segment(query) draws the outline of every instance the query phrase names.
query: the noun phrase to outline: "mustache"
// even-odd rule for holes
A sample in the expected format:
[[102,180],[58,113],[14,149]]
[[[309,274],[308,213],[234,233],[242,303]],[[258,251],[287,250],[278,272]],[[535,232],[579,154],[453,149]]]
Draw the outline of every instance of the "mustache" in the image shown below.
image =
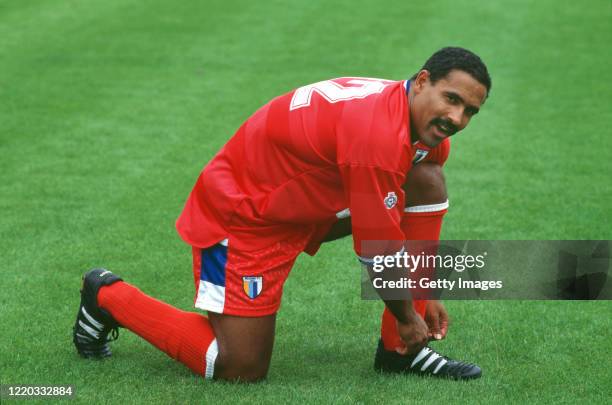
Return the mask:
[[446,128],[448,128],[448,134],[449,136],[454,134],[458,132],[458,128],[450,121],[445,119],[440,118],[436,118],[431,121],[431,125],[440,125]]

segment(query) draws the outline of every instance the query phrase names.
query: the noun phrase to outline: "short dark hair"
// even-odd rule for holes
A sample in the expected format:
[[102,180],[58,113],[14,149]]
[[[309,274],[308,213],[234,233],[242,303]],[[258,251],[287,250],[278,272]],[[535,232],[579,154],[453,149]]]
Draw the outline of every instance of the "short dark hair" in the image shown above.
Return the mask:
[[[468,50],[460,47],[445,47],[434,53],[425,63],[421,69],[429,71],[430,75],[429,79],[433,84],[440,79],[446,77],[449,72],[453,70],[461,70],[469,74],[486,87],[488,96],[490,92],[492,84],[491,79],[486,66],[479,56]],[[410,79],[414,80],[418,73]]]

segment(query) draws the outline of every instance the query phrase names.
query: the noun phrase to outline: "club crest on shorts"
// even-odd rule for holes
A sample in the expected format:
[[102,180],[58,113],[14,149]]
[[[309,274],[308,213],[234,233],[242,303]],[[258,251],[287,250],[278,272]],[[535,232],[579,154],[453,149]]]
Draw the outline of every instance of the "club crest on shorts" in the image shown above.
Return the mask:
[[243,276],[243,289],[246,294],[249,298],[254,299],[261,293],[263,286],[263,276]]
[[397,196],[395,192],[389,192],[385,198],[384,201],[384,203],[387,209],[392,209],[397,204],[398,200]]

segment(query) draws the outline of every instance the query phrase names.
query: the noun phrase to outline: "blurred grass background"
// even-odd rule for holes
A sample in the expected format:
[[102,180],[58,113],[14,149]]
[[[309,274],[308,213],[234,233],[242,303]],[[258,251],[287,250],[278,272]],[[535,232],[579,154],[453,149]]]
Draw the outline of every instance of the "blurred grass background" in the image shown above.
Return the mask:
[[81,273],[92,266],[107,266],[151,295],[184,309],[191,309],[193,289],[190,251],[174,231],[174,222],[200,170],[250,114],[273,97],[309,82],[345,75],[403,79],[412,75],[432,52],[446,45],[466,46],[484,58],[494,79],[491,97],[466,131],[454,139],[446,172],[451,204],[442,235],[445,239],[610,239],[612,135],[611,2],[602,0],[580,3],[565,1],[518,1],[343,2],[151,1],[32,1],[22,2],[0,1],[0,112],[2,269],[0,303],[2,319],[0,380],[4,384],[76,384],[77,400],[91,402],[354,402],[529,401],[564,402],[609,400],[611,336],[610,302],[450,302],[447,306],[454,321],[447,341],[436,346],[441,352],[480,363],[486,372],[483,379],[469,384],[377,375],[371,370],[382,304],[359,300],[359,274],[348,238],[324,247],[315,258],[301,257],[286,285],[269,381],[253,387],[206,383],[126,331],[113,347],[116,356],[106,362],[86,362],[76,356],[70,338]]

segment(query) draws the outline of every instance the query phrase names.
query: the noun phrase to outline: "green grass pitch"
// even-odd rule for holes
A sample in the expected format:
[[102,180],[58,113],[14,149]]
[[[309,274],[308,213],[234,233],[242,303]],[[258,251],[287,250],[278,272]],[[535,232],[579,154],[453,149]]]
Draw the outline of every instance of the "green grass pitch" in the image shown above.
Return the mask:
[[301,257],[286,285],[269,380],[253,386],[205,382],[128,332],[113,345],[114,357],[102,363],[78,359],[70,338],[82,272],[93,266],[107,266],[151,295],[184,309],[191,309],[193,293],[190,250],[177,236],[173,224],[201,168],[255,109],[273,97],[298,86],[331,77],[351,75],[403,79],[415,72],[432,52],[445,45],[461,45],[481,54],[493,76],[492,95],[468,129],[455,138],[446,172],[451,204],[442,236],[447,239],[610,239],[612,138],[611,1],[455,1],[451,0],[374,2],[280,1],[33,1],[0,1],[0,182],[2,269],[0,276],[0,378],[2,384],[75,384],[77,402],[232,403],[322,403],[569,402],[607,402],[611,388],[611,302],[451,302],[447,305],[453,321],[447,341],[435,345],[441,352],[479,363],[485,371],[482,379],[468,383],[379,375],[371,371],[382,303],[359,299],[359,274],[348,238],[323,247],[317,258]]

